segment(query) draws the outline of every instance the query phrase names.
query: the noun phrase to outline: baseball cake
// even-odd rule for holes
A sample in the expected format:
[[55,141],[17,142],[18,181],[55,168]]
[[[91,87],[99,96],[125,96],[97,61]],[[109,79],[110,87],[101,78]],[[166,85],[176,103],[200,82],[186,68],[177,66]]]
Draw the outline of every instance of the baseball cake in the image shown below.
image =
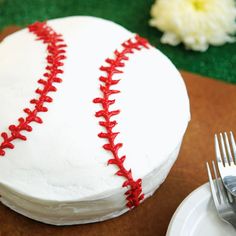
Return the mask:
[[189,101],[184,83],[178,71],[166,56],[149,44],[147,40],[112,22],[99,18],[83,16],[75,16],[41,22],[36,22],[4,39],[0,44],[0,194],[0,201],[13,210],[30,218],[50,224],[61,225],[81,224],[106,220],[120,215],[136,207],[155,191],[165,179],[177,157],[184,134],[190,118]]

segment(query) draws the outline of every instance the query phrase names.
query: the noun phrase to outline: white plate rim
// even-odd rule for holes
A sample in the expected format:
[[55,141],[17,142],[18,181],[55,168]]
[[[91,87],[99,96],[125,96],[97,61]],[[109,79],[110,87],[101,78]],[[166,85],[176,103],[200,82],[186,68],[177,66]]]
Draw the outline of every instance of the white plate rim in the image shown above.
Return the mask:
[[197,207],[199,205],[204,201],[211,198],[210,188],[209,183],[205,183],[196,189],[187,196],[181,203],[176,210],[173,216],[172,217],[167,230],[166,236],[172,236],[181,235],[181,231],[182,231],[185,224],[179,219],[184,219],[186,222],[188,218]]

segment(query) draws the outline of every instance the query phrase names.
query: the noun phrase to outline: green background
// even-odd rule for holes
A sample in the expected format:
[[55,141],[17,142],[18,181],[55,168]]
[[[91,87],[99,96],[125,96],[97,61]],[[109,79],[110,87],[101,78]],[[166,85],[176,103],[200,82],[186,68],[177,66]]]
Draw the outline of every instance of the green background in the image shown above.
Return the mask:
[[236,43],[232,44],[228,44],[218,47],[210,47],[207,52],[202,53],[185,50],[183,45],[176,47],[160,44],[159,41],[161,34],[158,30],[149,26],[148,22],[150,18],[150,8],[154,1],[152,0],[0,0],[0,30],[9,25],[27,26],[28,24],[38,20],[42,21],[47,19],[73,15],[90,15],[100,17],[111,20],[122,25],[128,29],[139,34],[144,37],[148,38],[150,42],[167,55],[179,69],[182,69],[229,82],[236,83]]

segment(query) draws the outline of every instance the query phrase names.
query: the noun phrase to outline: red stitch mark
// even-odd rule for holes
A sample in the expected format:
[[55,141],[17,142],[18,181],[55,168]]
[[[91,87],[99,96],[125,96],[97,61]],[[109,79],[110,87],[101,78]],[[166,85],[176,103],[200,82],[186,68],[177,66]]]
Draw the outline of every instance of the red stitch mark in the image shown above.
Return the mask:
[[52,102],[52,98],[47,94],[50,92],[55,92],[57,88],[53,86],[53,83],[59,83],[63,81],[59,78],[58,79],[58,74],[62,74],[64,72],[59,68],[63,65],[62,61],[66,58],[64,49],[66,46],[62,37],[62,35],[56,33],[51,27],[47,26],[45,22],[37,22],[27,27],[30,30],[28,31],[33,33],[37,36],[37,40],[42,40],[44,44],[47,44],[47,48],[48,54],[46,58],[47,62],[46,68],[47,72],[43,75],[44,78],[37,81],[44,87],[42,89],[38,88],[35,92],[40,96],[31,100],[30,103],[35,105],[33,109],[25,108],[24,111],[27,115],[25,118],[19,118],[18,121],[19,121],[18,125],[10,125],[9,128],[10,133],[9,135],[5,132],[1,133],[1,137],[3,138],[3,142],[0,145],[0,156],[5,156],[5,148],[14,149],[13,141],[17,139],[23,140],[27,140],[26,136],[22,135],[21,132],[24,131],[31,132],[32,128],[30,125],[31,122],[43,123],[42,119],[38,115],[38,113],[43,112],[47,112],[49,108],[45,107],[45,103],[49,103]]
[[142,179],[133,180],[131,168],[130,170],[125,169],[123,164],[127,156],[120,157],[118,153],[119,149],[124,145],[121,143],[115,143],[115,139],[120,132],[114,132],[113,129],[117,124],[117,120],[112,120],[111,118],[119,114],[121,110],[109,110],[110,106],[116,102],[110,99],[110,95],[115,94],[121,92],[118,90],[114,90],[110,88],[120,82],[112,78],[114,74],[119,74],[124,72],[118,68],[126,66],[125,65],[124,61],[128,60],[128,54],[134,53],[134,50],[140,50],[143,48],[148,48],[148,41],[137,35],[136,34],[134,42],[130,39],[122,44],[123,49],[120,53],[117,49],[114,53],[116,58],[114,59],[107,58],[105,61],[110,65],[106,66],[101,66],[100,70],[106,73],[106,76],[102,76],[98,79],[104,84],[100,85],[100,89],[103,95],[103,97],[96,98],[92,101],[95,103],[100,103],[103,109],[95,113],[95,117],[103,117],[103,121],[99,121],[99,125],[105,128],[106,132],[102,132],[97,135],[101,138],[104,138],[108,140],[108,143],[102,146],[104,149],[110,151],[114,157],[108,161],[108,165],[113,164],[117,166],[119,170],[115,174],[119,176],[123,176],[126,179],[122,186],[123,187],[128,187],[129,189],[125,192],[127,203],[127,207],[131,208],[135,207],[139,205],[141,200],[143,200],[144,196],[142,192]]

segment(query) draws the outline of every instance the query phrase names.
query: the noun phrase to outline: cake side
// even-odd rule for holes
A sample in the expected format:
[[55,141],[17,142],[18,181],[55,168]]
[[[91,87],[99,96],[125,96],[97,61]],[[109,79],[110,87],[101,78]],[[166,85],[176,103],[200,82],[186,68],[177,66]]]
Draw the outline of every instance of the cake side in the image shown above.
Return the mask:
[[[35,199],[15,191],[1,184],[0,188],[3,196],[0,199],[1,202],[13,210],[25,216],[38,221],[54,225],[68,225],[98,222],[110,219],[118,216],[128,211],[126,204],[122,197],[124,195],[124,191],[120,190],[112,191],[108,193],[104,193],[103,196],[96,196],[95,199],[84,199],[81,201],[66,202],[60,201],[59,202],[53,201],[44,201],[40,199]],[[144,190],[145,198],[150,197],[165,179],[169,171],[176,159],[179,151],[180,143],[170,156],[169,160],[159,168],[155,170],[143,179],[144,186],[145,186]]]

